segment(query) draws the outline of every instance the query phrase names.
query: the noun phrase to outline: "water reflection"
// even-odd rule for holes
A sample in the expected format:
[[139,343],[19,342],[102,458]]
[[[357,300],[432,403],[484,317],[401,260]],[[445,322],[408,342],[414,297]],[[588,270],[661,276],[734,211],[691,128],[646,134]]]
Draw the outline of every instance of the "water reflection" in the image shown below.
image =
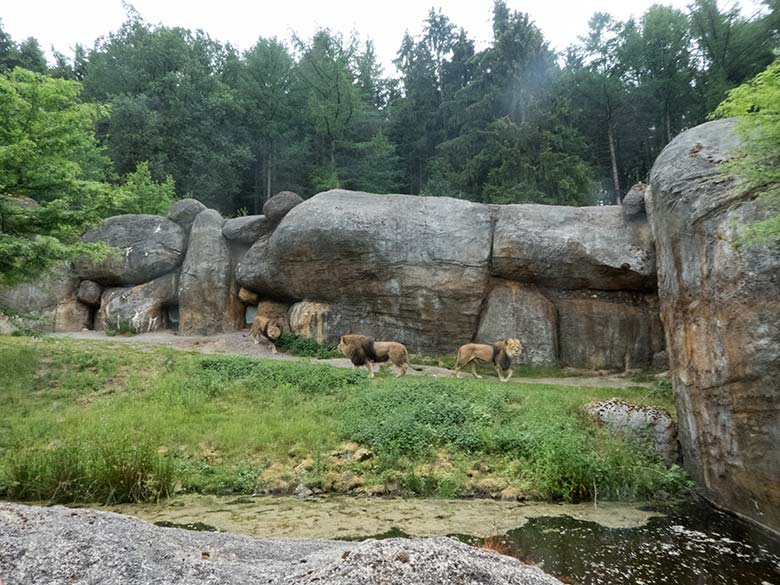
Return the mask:
[[660,585],[664,584],[685,585],[721,584],[726,585],[780,585],[780,543],[726,514],[720,513],[702,504],[681,510],[669,510],[669,516],[651,518],[645,526],[637,528],[608,528],[592,522],[577,520],[570,517],[547,517],[530,519],[524,527],[508,532],[505,539],[508,554],[535,564],[566,582],[584,585]]

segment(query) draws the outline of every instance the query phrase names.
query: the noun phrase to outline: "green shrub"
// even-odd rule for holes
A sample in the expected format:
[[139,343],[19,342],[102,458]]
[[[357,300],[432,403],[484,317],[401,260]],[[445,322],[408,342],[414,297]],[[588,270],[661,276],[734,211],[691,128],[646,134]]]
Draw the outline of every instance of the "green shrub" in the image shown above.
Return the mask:
[[265,386],[278,387],[284,385],[296,388],[305,393],[324,393],[333,392],[348,386],[354,386],[365,382],[366,374],[360,371],[323,365],[322,366],[298,363],[291,363],[268,361],[261,361],[235,356],[215,356],[200,359],[200,368],[207,371],[221,382],[228,382],[251,379],[258,382],[250,388],[261,388]]
[[319,359],[326,359],[339,357],[343,357],[335,346],[323,345],[312,339],[284,333],[276,343],[277,348],[283,352],[302,357],[309,357]]
[[183,489],[191,492],[225,494],[253,494],[261,483],[260,476],[262,467],[257,465],[242,464],[238,465],[210,464],[201,459],[197,460],[189,458],[176,458],[175,463],[176,477],[181,483]]
[[403,455],[422,455],[432,448],[448,446],[459,449],[476,450],[482,446],[477,417],[463,390],[456,383],[433,380],[397,381],[396,383],[373,387],[354,399],[347,408],[344,421],[345,432],[355,441],[369,445],[378,452],[393,452]]

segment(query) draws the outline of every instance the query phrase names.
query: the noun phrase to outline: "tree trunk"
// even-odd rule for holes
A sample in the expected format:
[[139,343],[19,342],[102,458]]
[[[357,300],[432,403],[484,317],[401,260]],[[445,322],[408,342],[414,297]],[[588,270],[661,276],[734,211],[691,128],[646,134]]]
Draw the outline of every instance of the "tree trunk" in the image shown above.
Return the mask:
[[667,144],[672,141],[671,122],[671,118],[670,113],[667,108],[666,115],[666,128],[667,140]]
[[611,163],[613,184],[617,203],[620,204],[622,198],[620,190],[618,168],[616,156],[614,130],[611,122],[608,125],[608,137]]
[[255,214],[260,214],[262,207],[262,192],[260,186],[261,173],[260,170],[260,154],[255,159],[255,183],[254,190],[255,194],[254,211]]
[[266,202],[271,198],[272,176],[272,156],[270,151],[267,156],[266,175]]

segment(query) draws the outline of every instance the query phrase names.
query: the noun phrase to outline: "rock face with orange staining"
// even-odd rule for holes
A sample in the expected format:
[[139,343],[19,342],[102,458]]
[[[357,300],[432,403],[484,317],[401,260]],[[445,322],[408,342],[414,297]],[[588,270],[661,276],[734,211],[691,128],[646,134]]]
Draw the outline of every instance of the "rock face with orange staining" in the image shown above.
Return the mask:
[[181,269],[178,294],[180,319],[179,330],[184,335],[206,335],[234,331],[240,329],[244,323],[244,307],[238,297],[239,289],[235,281],[231,253],[228,243],[222,232],[224,220],[216,210],[207,209],[198,214],[192,225],[187,251]]
[[719,120],[696,127],[678,136],[658,157],[651,174],[647,208],[657,244],[659,295],[661,314],[665,327],[685,465],[705,495],[724,507],[780,531],[780,254],[776,248],[738,244],[739,235],[747,224],[766,217],[768,211],[756,202],[754,193],[744,191],[723,172],[723,163],[731,157],[737,144],[733,120]]
[[[272,301],[295,307],[286,320],[294,332],[332,345],[347,331],[403,342],[411,352],[448,353],[471,341],[492,342],[505,337],[519,337],[527,347],[517,363],[548,364],[599,369],[648,368],[658,350],[649,333],[657,329],[657,314],[645,309],[645,299],[655,294],[655,252],[647,219],[616,206],[578,208],[537,205],[485,205],[454,198],[370,194],[333,189],[305,200],[293,193],[281,192],[267,202],[264,215],[226,220],[194,199],[176,201],[167,217],[132,215],[111,217],[83,236],[85,241],[103,242],[118,249],[102,263],[83,262],[76,266],[86,289],[91,285],[118,289],[102,299],[111,306],[95,308],[124,320],[132,316],[143,330],[177,325],[181,334],[205,335],[235,331],[263,311],[261,301]],[[163,276],[178,277],[179,288],[174,297],[139,299],[136,295],[160,289],[147,284]],[[633,207],[641,206],[644,195],[641,186],[632,191]],[[116,298],[132,299],[132,306],[119,311]],[[109,317],[98,321],[106,326],[114,321]],[[179,320],[155,318],[166,313]]]
[[[294,332],[329,343],[337,342],[339,335],[350,331],[403,342],[413,352],[445,353],[473,340],[491,341],[510,336],[524,339],[528,351],[517,361],[524,363],[559,363],[562,354],[557,333],[558,309],[554,299],[556,289],[625,291],[639,299],[654,291],[654,251],[647,222],[627,222],[620,207],[573,208],[532,205],[492,206],[443,197],[373,194],[336,190],[322,193],[292,208],[268,238],[260,238],[242,257],[236,270],[239,284],[264,296],[297,302],[289,319]],[[604,337],[614,347],[595,350],[594,354],[610,352],[609,367],[621,367],[627,362],[649,367],[653,354],[649,347],[637,349],[652,317],[641,311],[634,315],[641,323],[620,329],[618,342]],[[608,367],[591,361],[589,355],[573,352],[572,367]]]

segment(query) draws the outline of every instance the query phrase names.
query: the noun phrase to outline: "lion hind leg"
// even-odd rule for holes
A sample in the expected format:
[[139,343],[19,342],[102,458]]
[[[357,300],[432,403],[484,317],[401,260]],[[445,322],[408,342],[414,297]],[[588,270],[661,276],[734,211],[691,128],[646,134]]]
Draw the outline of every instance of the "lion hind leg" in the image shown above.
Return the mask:
[[482,375],[477,374],[476,369],[476,362],[477,361],[473,360],[470,362],[471,368],[471,372],[475,379],[482,379]]

